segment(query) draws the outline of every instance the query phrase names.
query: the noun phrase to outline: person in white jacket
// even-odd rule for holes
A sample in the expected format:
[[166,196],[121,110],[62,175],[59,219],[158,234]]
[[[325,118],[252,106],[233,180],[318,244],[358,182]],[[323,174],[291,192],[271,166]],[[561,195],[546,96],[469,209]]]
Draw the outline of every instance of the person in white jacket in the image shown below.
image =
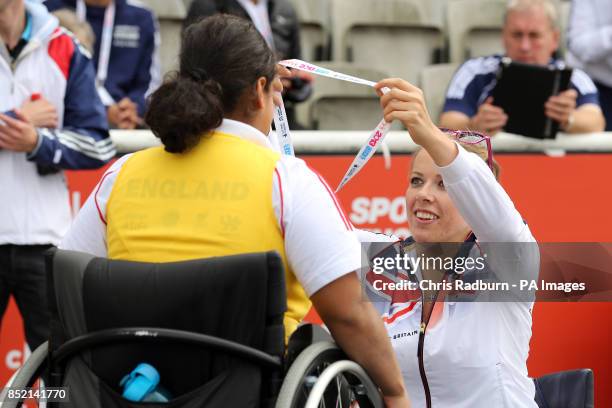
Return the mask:
[[[472,301],[460,301],[459,294],[442,290],[437,295],[438,302],[425,301],[420,292],[399,287],[381,287],[381,282],[400,282],[399,276],[369,271],[366,286],[383,300],[377,306],[381,313],[398,359],[408,393],[413,407],[495,408],[512,407],[536,407],[534,384],[528,376],[526,364],[531,334],[533,293],[520,293],[512,288],[504,299],[485,292],[472,295]],[[461,143],[468,139],[486,142],[486,137],[466,132],[442,131],[435,126],[429,115],[420,89],[401,79],[387,79],[377,83],[385,118],[389,122],[399,120],[406,126],[412,140],[421,147],[413,156],[406,195],[407,212],[411,235],[407,240],[398,242],[397,238],[359,232],[361,242],[387,241],[396,243],[391,247],[415,258],[422,254],[431,255],[426,248],[429,243],[455,243],[470,257],[483,259],[484,271],[497,283],[537,278],[539,266],[539,250],[529,228],[496,178],[500,168],[490,160],[490,151]],[[444,275],[449,279],[474,279],[473,271],[459,271],[456,266],[453,272],[464,274]],[[426,271],[412,263],[412,272],[422,280]],[[384,87],[391,89],[384,96],[381,91]]]
[[0,207],[0,320],[8,305],[10,294],[14,297],[24,320],[25,336],[31,351],[48,339],[49,324],[44,253],[50,247],[58,244],[70,226],[71,212],[68,187],[63,170],[93,169],[101,167],[115,156],[115,147],[109,135],[103,105],[97,95],[95,87],[95,74],[88,52],[81,47],[72,34],[60,27],[56,18],[50,14],[44,6],[35,1],[15,0],[0,0],[0,196],[2,200]]
[[583,69],[594,81],[599,93],[600,102],[606,121],[606,131],[612,130],[612,11],[609,0],[573,0],[571,9],[569,27],[567,35],[569,51],[567,57],[568,62],[573,66]]

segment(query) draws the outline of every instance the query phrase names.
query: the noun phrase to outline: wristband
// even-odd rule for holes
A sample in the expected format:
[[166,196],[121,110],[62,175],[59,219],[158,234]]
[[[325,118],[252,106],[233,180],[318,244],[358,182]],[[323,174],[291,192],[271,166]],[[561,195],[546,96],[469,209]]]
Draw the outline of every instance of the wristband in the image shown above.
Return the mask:
[[565,124],[563,124],[562,129],[564,132],[568,132],[575,120],[574,113],[572,112],[569,116]]

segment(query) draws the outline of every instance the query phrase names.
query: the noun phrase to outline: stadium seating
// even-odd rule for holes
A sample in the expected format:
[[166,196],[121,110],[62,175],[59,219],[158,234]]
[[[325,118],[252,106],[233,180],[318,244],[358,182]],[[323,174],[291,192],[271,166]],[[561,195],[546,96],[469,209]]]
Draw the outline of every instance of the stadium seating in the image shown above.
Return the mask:
[[442,27],[443,27],[446,37],[446,17],[447,5],[450,0],[421,0],[421,4],[422,3],[427,16],[429,16],[429,20]]
[[[429,65],[450,61],[454,64],[462,63],[466,58],[502,52],[501,32],[506,0],[289,0],[295,8],[300,22],[302,53],[302,59],[309,61],[326,61],[330,59],[339,71],[376,80],[386,76],[398,76],[423,87],[433,117],[438,118],[444,94],[455,65]],[[371,129],[375,124],[375,94],[366,88],[317,77],[314,86],[313,99],[297,106],[298,120],[311,128],[332,130],[337,129],[356,130]],[[159,16],[162,41],[161,56],[163,74],[177,67],[181,26],[192,0],[144,0]],[[570,1],[555,0],[559,6],[561,37],[559,55],[563,55],[565,48],[565,37],[571,5]],[[350,116],[350,121],[343,119]]]
[[420,71],[423,67],[440,60],[444,42],[442,27],[430,16],[425,2],[421,0],[334,0],[332,4],[332,38],[334,61],[350,61],[360,65],[385,71],[394,76],[399,76],[416,83]]
[[567,34],[569,26],[569,22],[572,2],[564,0],[559,3],[559,27],[561,35],[560,40],[559,50],[558,52],[560,57],[564,57],[567,49]]
[[431,65],[427,67],[421,72],[421,86],[424,93],[426,103],[432,119],[437,125],[442,110],[448,85],[459,64],[453,63]]
[[[300,22],[303,59],[311,61],[330,60],[341,62],[352,62],[385,71],[392,75],[399,75],[418,83],[419,73],[424,66],[441,62],[462,62],[467,58],[502,51],[502,45],[499,38],[506,0],[293,0],[289,0],[295,8]],[[160,20],[162,43],[162,67],[164,72],[175,65],[180,37],[180,26],[192,0],[142,0],[155,11]],[[561,53],[566,49],[564,36],[572,3],[568,0],[555,0],[559,6],[560,26],[562,32]]]
[[[379,99],[373,89],[369,87],[328,78],[317,76],[314,80],[312,97],[304,103],[297,105],[296,110],[298,121],[314,129],[339,130],[373,130],[382,118],[382,110],[380,106]],[[321,63],[320,65],[329,69],[365,79],[376,81],[389,76],[385,72],[366,67],[362,67],[348,63]]]
[[300,37],[301,43],[302,59],[309,61],[329,60],[330,56],[330,0],[291,0],[299,19],[300,25]]
[[160,49],[161,71],[164,74],[178,67],[178,54],[180,49],[180,45],[182,25],[187,13],[187,8],[186,3],[182,0],[143,0],[143,2],[151,8],[158,17],[160,26],[161,45]]
[[447,21],[449,40],[450,61],[456,63],[461,62],[468,58],[502,52],[501,31],[506,4],[506,0],[449,0],[447,14]]

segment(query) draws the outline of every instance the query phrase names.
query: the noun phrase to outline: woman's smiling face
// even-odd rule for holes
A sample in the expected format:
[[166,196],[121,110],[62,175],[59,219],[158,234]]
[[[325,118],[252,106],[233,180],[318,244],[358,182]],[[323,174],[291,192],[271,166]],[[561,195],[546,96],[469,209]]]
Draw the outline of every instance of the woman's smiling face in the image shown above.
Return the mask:
[[406,206],[410,231],[416,242],[463,242],[471,229],[467,224],[452,201],[446,190],[442,179],[433,160],[425,150],[420,150],[413,158],[409,178],[409,185],[406,192]]

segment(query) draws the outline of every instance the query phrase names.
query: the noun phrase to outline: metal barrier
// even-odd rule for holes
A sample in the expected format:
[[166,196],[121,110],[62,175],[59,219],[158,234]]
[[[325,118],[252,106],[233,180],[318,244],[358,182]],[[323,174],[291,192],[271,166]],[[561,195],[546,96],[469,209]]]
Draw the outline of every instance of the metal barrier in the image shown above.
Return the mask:
[[[494,152],[507,152],[511,153],[526,152],[536,152],[548,154],[553,156],[562,155],[566,152],[601,152],[612,153],[612,132],[604,132],[588,134],[577,134],[569,135],[560,133],[556,139],[540,140],[507,133],[500,133],[491,138]],[[347,154],[356,153],[369,136],[369,131],[293,131],[292,136],[296,154]],[[131,131],[117,130],[111,130],[111,136],[117,147],[119,153],[128,153],[150,147],[159,145],[160,141],[148,130],[135,130]],[[412,142],[406,131],[390,131],[385,140],[393,153],[408,153],[414,151],[417,145]]]

